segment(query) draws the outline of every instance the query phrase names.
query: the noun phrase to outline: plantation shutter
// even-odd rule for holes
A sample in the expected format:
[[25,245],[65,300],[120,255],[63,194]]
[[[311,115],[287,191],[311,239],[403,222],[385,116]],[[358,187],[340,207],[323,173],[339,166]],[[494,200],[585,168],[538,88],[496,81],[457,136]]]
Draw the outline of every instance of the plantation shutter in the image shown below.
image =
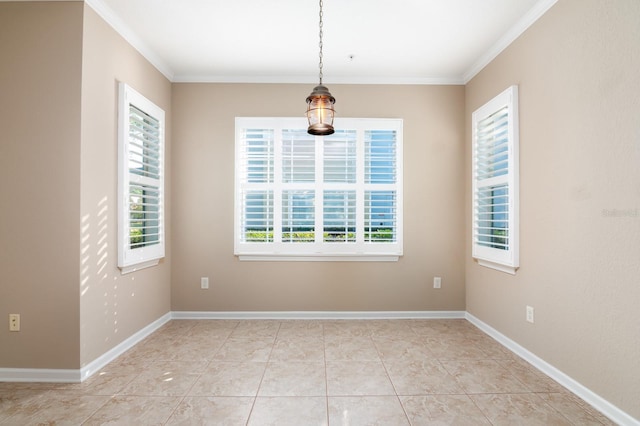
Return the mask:
[[323,196],[323,238],[325,242],[356,242],[356,190],[325,190]]
[[315,181],[316,154],[315,149],[315,137],[308,134],[305,129],[294,130],[286,129],[282,131],[282,183],[311,183]]
[[322,208],[323,242],[356,243],[356,228],[357,206],[356,202],[357,162],[357,132],[353,130],[337,130],[335,133],[322,139],[323,165],[322,175],[325,189],[322,194]]
[[332,135],[323,138],[323,178],[325,183],[330,183],[351,184],[356,183],[356,132],[352,130],[338,130]]
[[475,112],[473,118],[473,256],[477,259],[508,267],[505,271],[514,273],[518,265],[517,246],[518,231],[517,226],[517,168],[518,164],[517,151],[517,88],[513,86]]
[[476,167],[475,178],[477,183],[476,187],[475,222],[475,244],[507,251],[509,247],[508,206],[509,196],[508,173],[509,166],[508,123],[509,109],[505,106],[477,123],[477,140],[475,152],[476,160]]
[[240,191],[240,208],[243,213],[241,217],[241,241],[246,242],[272,242],[274,237],[274,193],[271,186],[275,179],[274,166],[274,129],[243,129],[241,136],[242,140],[241,149],[238,155],[239,159]]
[[365,134],[365,164],[364,179],[366,186],[364,205],[365,219],[365,242],[371,243],[376,242],[395,242],[397,238],[397,225],[398,227],[396,185],[397,177],[397,135],[395,131],[389,130],[367,130]]
[[127,85],[121,84],[121,101],[119,117],[120,127],[119,134],[119,166],[120,170],[119,183],[119,266],[124,273],[156,264],[158,259],[164,256],[164,111]]
[[268,118],[236,117],[236,156],[234,253],[242,260],[372,260],[395,261],[402,252],[402,188],[401,149],[402,121],[393,119],[352,119],[336,120],[342,125],[335,133],[325,137],[308,135],[304,120],[300,118]]
[[316,192],[314,188],[316,177],[316,141],[315,136],[309,135],[303,127],[295,129],[282,129],[282,202],[281,206],[282,238],[282,243],[315,243],[315,210]]
[[130,104],[129,109],[130,124],[129,129],[129,143],[128,158],[130,179],[129,192],[129,248],[134,249],[159,243],[162,237],[159,224],[161,195],[160,190],[160,125],[159,120],[144,112],[135,106]]

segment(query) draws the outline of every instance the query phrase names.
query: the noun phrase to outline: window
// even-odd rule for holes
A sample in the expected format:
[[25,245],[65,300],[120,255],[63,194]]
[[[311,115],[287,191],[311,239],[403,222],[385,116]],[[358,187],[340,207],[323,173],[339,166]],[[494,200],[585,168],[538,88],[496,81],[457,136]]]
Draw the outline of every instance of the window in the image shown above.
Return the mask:
[[127,85],[121,82],[120,86],[119,109],[119,165],[118,194],[119,198],[118,237],[118,265],[123,274],[158,264],[160,258],[164,257],[165,238],[164,233],[164,111]]
[[307,122],[303,118],[236,118],[235,254],[242,260],[397,260],[402,253],[402,119],[336,119],[336,133],[324,137],[309,135],[306,131]]
[[518,100],[517,86],[512,86],[480,108],[472,114],[473,154],[472,190],[473,198],[473,235],[472,254],[479,264],[514,274],[519,266],[519,246],[518,211],[519,198],[518,177],[519,172],[518,147]]

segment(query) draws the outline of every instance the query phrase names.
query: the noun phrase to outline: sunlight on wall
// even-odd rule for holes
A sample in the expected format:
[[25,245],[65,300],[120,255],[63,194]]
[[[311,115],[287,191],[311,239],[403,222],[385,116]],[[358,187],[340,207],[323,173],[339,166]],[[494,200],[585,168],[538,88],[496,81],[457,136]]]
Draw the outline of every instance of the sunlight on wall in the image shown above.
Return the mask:
[[[95,306],[93,298],[100,298],[102,308],[102,324],[107,325],[110,330],[105,336],[103,341],[108,342],[112,340],[114,335],[118,333],[118,284],[119,274],[113,273],[116,269],[115,260],[116,256],[115,247],[110,246],[109,241],[116,241],[115,232],[110,232],[109,197],[103,196],[96,205],[95,214],[84,214],[81,219],[81,240],[80,287],[81,299],[86,299],[86,306]],[[93,318],[92,313],[87,309],[84,313],[85,317],[80,326],[85,333],[85,339],[90,339],[89,329],[98,326],[97,318]],[[82,345],[87,346],[88,342],[84,340]],[[112,281],[110,275],[114,276]]]

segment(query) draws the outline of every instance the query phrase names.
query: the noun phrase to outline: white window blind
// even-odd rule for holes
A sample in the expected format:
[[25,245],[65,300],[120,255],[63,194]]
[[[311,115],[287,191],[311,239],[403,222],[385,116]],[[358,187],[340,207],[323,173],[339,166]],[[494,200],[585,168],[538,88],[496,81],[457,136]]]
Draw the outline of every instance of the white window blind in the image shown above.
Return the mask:
[[402,121],[379,119],[342,119],[335,122],[338,129],[333,135],[323,137],[308,135],[305,119],[289,118],[236,118],[236,197],[235,254],[244,260],[396,260],[402,253]]
[[365,182],[371,184],[394,184],[397,176],[396,167],[396,163],[397,157],[396,153],[395,132],[391,131],[378,130],[376,131],[365,131],[365,142],[366,146],[365,155]]
[[513,274],[519,266],[518,245],[518,131],[517,86],[512,86],[472,114],[473,139],[473,256],[481,264]]
[[286,129],[282,131],[282,177],[283,183],[292,183],[315,182],[315,176],[316,154],[315,149],[315,137],[308,134],[305,129],[300,129],[294,130]]
[[294,243],[298,242],[309,243],[315,242],[315,191],[309,190],[284,190],[282,198],[282,207],[281,211],[282,219],[282,241],[285,243]]
[[356,183],[356,132],[352,130],[348,131],[344,130],[339,130],[329,137],[324,138],[323,150],[324,168],[323,178],[325,183],[345,183],[352,184]]
[[119,125],[119,176],[118,265],[124,273],[155,265],[164,255],[164,111],[127,85],[120,83]]
[[355,243],[356,219],[356,190],[325,190],[323,200],[323,237],[325,242],[344,242]]

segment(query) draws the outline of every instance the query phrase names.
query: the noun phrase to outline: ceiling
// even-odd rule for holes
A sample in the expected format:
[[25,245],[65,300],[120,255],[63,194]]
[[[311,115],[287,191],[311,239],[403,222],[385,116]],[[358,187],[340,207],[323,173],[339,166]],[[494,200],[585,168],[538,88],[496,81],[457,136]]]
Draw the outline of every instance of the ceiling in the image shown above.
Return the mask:
[[[557,0],[324,0],[324,83],[464,84],[554,4]],[[319,25],[319,2],[311,0],[85,0],[91,6],[172,81],[225,82],[269,82],[310,83],[318,81]]]

